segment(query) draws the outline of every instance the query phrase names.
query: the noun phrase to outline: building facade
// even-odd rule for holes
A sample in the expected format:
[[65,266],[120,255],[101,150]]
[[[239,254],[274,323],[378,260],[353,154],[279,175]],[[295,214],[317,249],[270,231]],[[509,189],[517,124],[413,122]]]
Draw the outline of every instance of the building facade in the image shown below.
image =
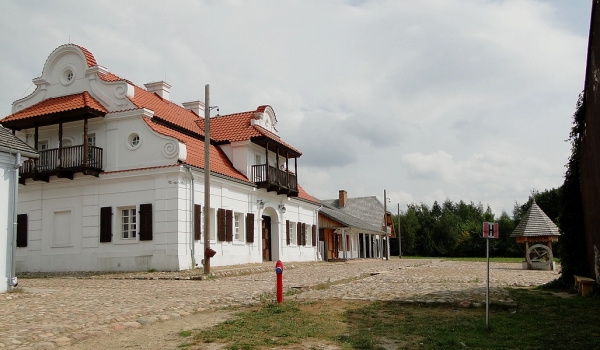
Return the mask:
[[[98,65],[92,53],[80,46],[70,44],[61,46],[51,53],[44,66],[42,76],[33,80],[37,87],[32,94],[13,103],[13,113],[0,121],[7,128],[14,129],[16,136],[40,152],[39,159],[27,162],[21,167],[18,211],[23,222],[27,222],[26,245],[16,248],[17,271],[73,271],[182,270],[200,266],[204,258],[203,235],[208,234],[211,247],[216,253],[211,259],[212,266],[252,263],[272,260],[295,261],[319,260],[315,235],[319,203],[298,184],[296,162],[302,153],[280,139],[275,128],[277,118],[272,107],[264,105],[250,111],[210,118],[210,166],[204,165],[204,104],[197,100],[178,105],[169,100],[171,86],[164,82],[149,83],[142,88]],[[204,178],[210,168],[210,207],[208,216],[204,216]],[[290,227],[302,229],[300,242],[290,239]],[[210,223],[209,232],[203,232],[204,219]]]
[[319,212],[319,230],[320,240],[324,242],[322,257],[328,260],[343,260],[365,258],[389,258],[389,238],[395,238],[395,232],[391,217],[391,213],[385,210],[383,204],[374,196],[349,198],[346,190],[340,190],[337,199],[321,200],[323,206]]
[[14,259],[16,252],[16,246],[22,243],[16,240],[17,234],[17,222],[18,218],[16,208],[16,203],[18,200],[18,190],[19,168],[23,160],[29,158],[34,160],[37,156],[37,152],[15,136],[7,129],[0,126],[0,277],[0,294],[10,290],[18,284],[15,274]]

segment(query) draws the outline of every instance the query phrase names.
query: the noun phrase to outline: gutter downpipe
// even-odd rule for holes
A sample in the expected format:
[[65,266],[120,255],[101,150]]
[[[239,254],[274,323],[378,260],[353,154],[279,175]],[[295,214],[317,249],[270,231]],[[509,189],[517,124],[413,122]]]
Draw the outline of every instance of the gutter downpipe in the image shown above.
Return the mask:
[[196,268],[195,253],[195,236],[193,231],[194,227],[195,217],[194,210],[195,198],[194,181],[194,177],[191,170],[191,167],[186,165],[185,167],[187,168],[190,177],[191,183],[190,207],[191,218],[190,223],[190,227],[191,249],[191,253],[192,269]]
[[319,261],[319,251],[320,247],[318,241],[319,243],[319,225],[318,214],[321,209],[322,209],[323,205],[321,205],[315,210],[316,214],[316,236],[315,238],[316,242],[313,242],[313,245],[317,247],[316,252],[316,261]]

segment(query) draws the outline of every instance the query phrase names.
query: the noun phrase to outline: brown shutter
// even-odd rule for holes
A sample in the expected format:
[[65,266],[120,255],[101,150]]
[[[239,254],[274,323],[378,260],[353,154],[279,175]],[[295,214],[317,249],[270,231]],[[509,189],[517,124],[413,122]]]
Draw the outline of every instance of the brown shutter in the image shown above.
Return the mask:
[[112,211],[112,207],[101,207],[100,212],[100,242],[112,242],[112,217],[113,213]]
[[140,204],[140,224],[139,235],[140,241],[147,241],[153,239],[153,229],[152,208],[152,204]]
[[290,221],[288,220],[286,220],[286,243],[289,247],[290,243]]
[[252,213],[248,213],[246,217],[246,242],[249,243],[253,243],[254,241],[254,214]]
[[226,231],[225,224],[225,210],[220,208],[217,211],[217,237],[218,241],[225,241],[225,229]]
[[317,246],[316,237],[316,225],[313,225],[312,228],[312,244],[313,246]]
[[201,238],[201,205],[195,203],[194,208],[194,236],[195,240],[200,240]]
[[18,214],[17,217],[17,229],[16,246],[19,247],[27,247],[28,239],[28,215],[26,214]]
[[233,211],[231,210],[227,210],[225,211],[226,215],[226,241],[228,242],[232,242],[233,240]]
[[298,222],[297,224],[296,233],[297,237],[296,242],[297,240],[297,245],[301,245],[301,235],[302,223]]
[[302,235],[301,233],[302,241],[302,246],[305,246],[306,244],[306,224],[304,223],[302,223]]

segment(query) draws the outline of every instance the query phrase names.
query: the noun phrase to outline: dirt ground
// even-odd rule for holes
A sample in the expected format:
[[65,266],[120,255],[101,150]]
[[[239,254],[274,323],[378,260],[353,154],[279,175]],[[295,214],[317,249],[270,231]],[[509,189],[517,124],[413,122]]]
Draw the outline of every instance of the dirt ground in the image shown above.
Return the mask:
[[[208,328],[234,317],[235,311],[225,310],[216,310],[193,314],[189,316],[178,318],[143,326],[136,329],[127,329],[89,338],[61,348],[67,350],[112,349],[141,349],[145,350],[174,349],[199,350],[213,350],[226,349],[227,344],[217,343],[203,343],[187,346],[182,345],[187,343],[187,338],[180,335],[181,330],[198,330]],[[313,349],[326,350],[337,350],[341,348],[335,344],[314,339],[309,339],[301,344],[294,344],[284,348],[286,350],[309,350]]]
[[[224,321],[233,316],[234,312],[227,310],[217,310],[193,314],[189,316],[178,318],[143,326],[136,329],[128,329],[121,331],[114,331],[108,334],[92,337],[75,343],[69,346],[61,347],[61,349],[78,350],[101,349],[142,349],[146,350],[163,349],[176,349],[182,344],[186,343],[186,338],[179,335],[180,331],[208,328]],[[189,347],[185,349],[218,349],[222,348],[222,344],[209,344],[213,347]]]

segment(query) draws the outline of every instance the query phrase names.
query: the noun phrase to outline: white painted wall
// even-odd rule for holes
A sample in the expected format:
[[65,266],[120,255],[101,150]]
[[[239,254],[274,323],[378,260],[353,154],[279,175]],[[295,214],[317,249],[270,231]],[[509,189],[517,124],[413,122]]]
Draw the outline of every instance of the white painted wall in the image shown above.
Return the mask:
[[[32,181],[21,187],[19,199],[21,212],[29,214],[29,237],[28,246],[17,250],[17,271],[107,271],[130,270],[180,270],[192,268],[191,245],[192,240],[191,181],[187,170],[182,166],[103,174],[98,178],[77,174],[74,180],[51,178],[49,183]],[[316,243],[307,246],[285,245],[285,217],[312,225],[316,222],[315,205],[265,191],[217,177],[211,177],[211,208],[224,208],[244,215],[241,224],[245,229],[245,215],[250,212],[255,214],[255,232],[254,243],[246,243],[244,230],[240,241],[222,242],[212,239],[210,247],[218,253],[211,260],[211,266],[262,262],[261,225],[263,213],[272,216],[272,239],[276,242],[277,250],[272,257],[286,261],[316,261]],[[125,240],[120,238],[120,208],[135,206],[139,211],[139,204],[153,203],[153,241]],[[113,207],[112,231],[114,237],[110,243],[99,243],[100,207]],[[195,182],[195,203],[204,206],[203,172],[193,171]],[[198,268],[203,258],[203,236],[199,241],[194,240],[195,258]],[[276,207],[285,200],[287,210],[283,217]],[[256,204],[258,197],[266,201],[266,209],[260,210]],[[216,216],[210,229],[216,232]]]
[[9,241],[9,233],[11,232],[13,223],[13,197],[14,175],[14,157],[4,152],[0,152],[0,293],[4,293],[10,289],[10,284],[11,271],[10,271],[11,245]]

